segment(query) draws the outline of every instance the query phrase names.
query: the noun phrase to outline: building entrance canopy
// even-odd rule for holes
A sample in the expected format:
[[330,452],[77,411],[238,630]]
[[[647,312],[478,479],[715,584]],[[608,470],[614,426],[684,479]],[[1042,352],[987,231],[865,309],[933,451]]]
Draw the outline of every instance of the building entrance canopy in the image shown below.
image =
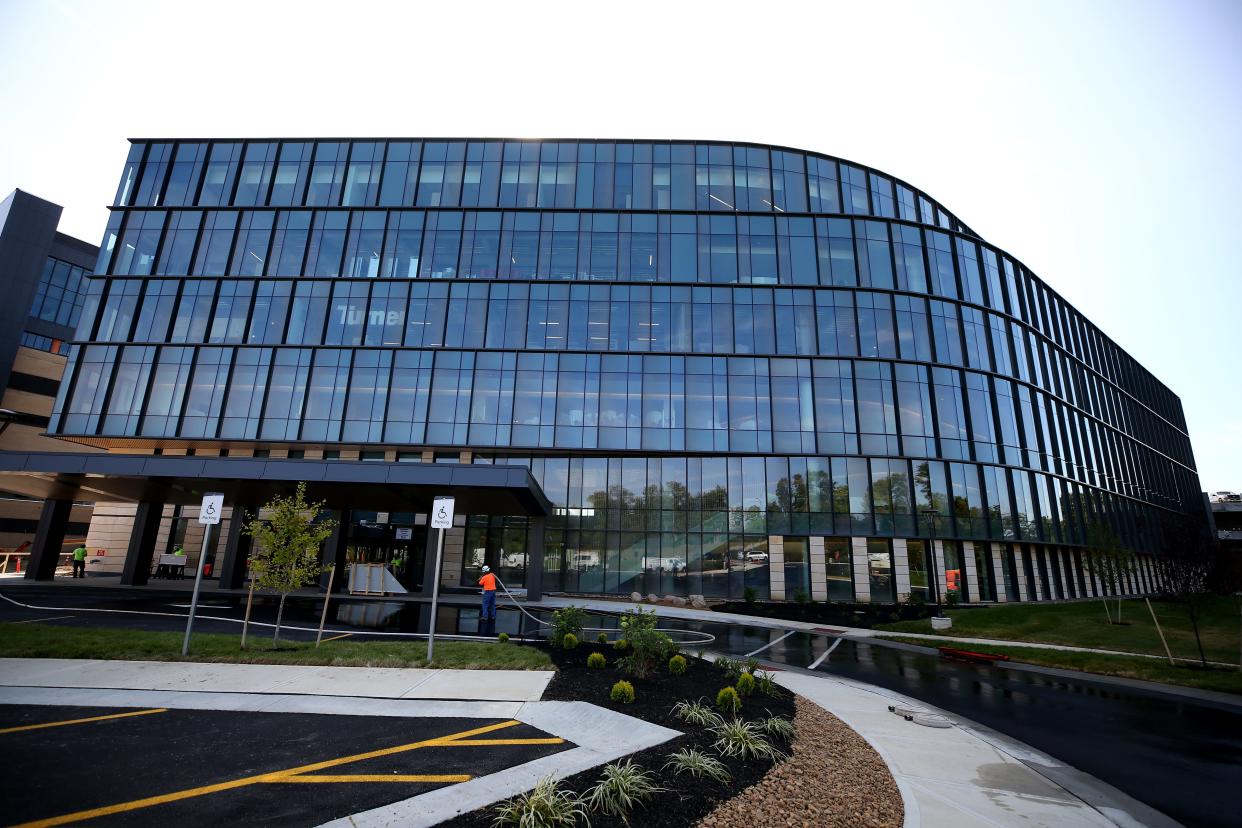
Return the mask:
[[292,493],[298,482],[306,482],[309,500],[324,501],[331,507],[428,512],[434,496],[444,495],[456,498],[457,513],[548,516],[553,507],[527,469],[521,467],[345,461],[176,456],[132,456],[111,454],[50,453],[0,453],[0,490],[47,500],[92,500],[197,505],[205,492],[223,492],[227,506],[240,502],[262,504],[276,494]]
[[[121,582],[144,583],[163,505],[197,506],[206,492],[223,492],[226,506],[241,506],[251,513],[276,495],[291,494],[301,481],[307,484],[307,497],[343,513],[353,510],[428,513],[434,496],[454,497],[457,514],[524,516],[532,519],[532,552],[526,587],[537,597],[542,576],[542,542],[544,518],[553,513],[552,505],[526,467],[508,466],[177,456],[52,453],[0,453],[0,490],[45,500],[27,577],[51,579],[64,535],[65,516],[73,500],[140,504]],[[221,586],[235,586],[244,572],[244,540],[234,527],[221,569]],[[343,540],[326,556],[343,564]],[[429,590],[432,578],[423,579]]]

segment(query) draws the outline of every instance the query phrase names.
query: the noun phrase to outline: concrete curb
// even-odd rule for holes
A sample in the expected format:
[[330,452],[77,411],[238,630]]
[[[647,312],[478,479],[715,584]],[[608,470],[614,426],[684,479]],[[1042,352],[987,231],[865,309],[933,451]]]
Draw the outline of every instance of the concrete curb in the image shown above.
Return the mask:
[[463,783],[445,787],[401,801],[323,824],[320,828],[382,828],[389,826],[424,828],[530,790],[542,778],[549,775],[565,778],[624,756],[663,743],[681,735],[675,731],[583,702],[549,702],[525,703],[513,718],[575,743],[578,747]]

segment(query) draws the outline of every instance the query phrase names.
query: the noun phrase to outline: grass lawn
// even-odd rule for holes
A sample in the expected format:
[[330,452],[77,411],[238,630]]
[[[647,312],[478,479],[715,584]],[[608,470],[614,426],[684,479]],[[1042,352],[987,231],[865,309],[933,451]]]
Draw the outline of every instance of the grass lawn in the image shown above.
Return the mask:
[[[1205,670],[1196,666],[1183,663],[1172,667],[1164,660],[1038,649],[1018,646],[1011,647],[984,645],[968,645],[967,649],[976,652],[1008,655],[1013,661],[1084,672],[1164,683],[1242,695],[1242,672],[1235,668],[1212,668]],[[936,642],[900,636],[885,636],[886,639],[924,647],[934,646]]]
[[[1150,654],[1164,656],[1164,649],[1143,599],[1122,600],[1121,625],[1108,623],[1102,600],[1049,604],[1008,604],[984,608],[947,610],[953,620],[953,629],[937,634],[960,637],[988,638],[1064,645]],[[1242,621],[1237,600],[1228,596],[1204,601],[1204,612],[1200,622],[1204,649],[1207,659],[1237,665],[1240,657],[1239,638]],[[1175,602],[1152,601],[1174,658],[1198,659],[1198,652],[1185,607]],[[876,630],[933,634],[929,620],[895,622],[879,626]],[[1117,601],[1110,601],[1110,611],[1116,619]]]
[[[390,642],[352,641],[341,639],[325,642],[317,649],[313,643],[282,641],[279,649],[273,650],[270,635],[251,636],[246,650],[240,650],[240,635],[194,634],[188,658],[181,657],[183,633],[6,623],[0,625],[0,657],[44,658],[86,658],[101,659],[375,667],[426,667],[426,641]],[[437,641],[432,667],[470,669],[554,669],[550,657],[541,650],[512,643]]]

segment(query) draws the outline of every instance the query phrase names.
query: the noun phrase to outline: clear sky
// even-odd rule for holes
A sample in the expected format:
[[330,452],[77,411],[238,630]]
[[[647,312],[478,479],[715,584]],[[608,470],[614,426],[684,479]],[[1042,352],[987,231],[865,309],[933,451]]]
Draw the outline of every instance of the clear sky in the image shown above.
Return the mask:
[[98,243],[131,137],[364,136],[642,137],[761,141],[826,152],[877,167],[929,192],[989,241],[1022,260],[1179,395],[1184,404],[1204,490],[1242,490],[1242,2],[1235,0],[1042,0],[1038,2],[811,2],[435,3],[312,2],[0,0],[0,191],[19,187],[66,206],[61,230]]

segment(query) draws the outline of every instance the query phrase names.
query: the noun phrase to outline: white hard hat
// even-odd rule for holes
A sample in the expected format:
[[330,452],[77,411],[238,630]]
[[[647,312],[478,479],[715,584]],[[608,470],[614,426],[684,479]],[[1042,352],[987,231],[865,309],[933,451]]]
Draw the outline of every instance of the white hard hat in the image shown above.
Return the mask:
[[486,573],[490,571],[490,567],[486,565],[485,564],[482,568],[482,572]]

